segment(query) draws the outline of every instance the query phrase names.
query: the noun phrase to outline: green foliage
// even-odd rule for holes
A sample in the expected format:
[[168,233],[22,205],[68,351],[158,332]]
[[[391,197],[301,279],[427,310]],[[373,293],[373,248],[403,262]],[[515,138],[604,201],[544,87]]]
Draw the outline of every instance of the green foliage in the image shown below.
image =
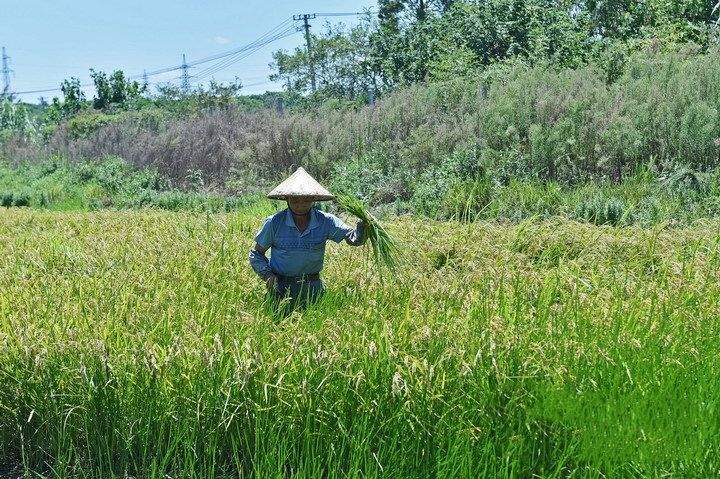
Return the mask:
[[47,111],[47,121],[57,122],[70,117],[78,113],[85,105],[85,95],[81,87],[81,83],[79,79],[72,77],[63,81],[61,85],[61,90],[63,94],[63,100],[61,101],[57,98],[53,98],[53,101]]
[[170,84],[157,86],[158,93],[153,99],[153,103],[163,110],[171,112],[175,115],[197,114],[204,111],[222,109],[238,104],[238,94],[242,88],[241,82],[236,77],[235,81],[227,83],[221,83],[211,80],[207,88],[200,85],[188,92],[184,92],[181,88]]
[[411,202],[412,209],[417,213],[440,219],[454,218],[467,220],[477,215],[489,202],[492,193],[492,185],[490,179],[485,176],[483,169],[480,165],[475,151],[471,149],[458,149],[454,154],[443,159],[439,165],[427,169],[417,180]]
[[605,197],[602,193],[584,198],[576,207],[572,217],[579,219],[598,225],[607,225],[618,226],[624,223],[628,209],[624,202],[620,199],[615,197]]
[[363,234],[370,242],[376,265],[381,269],[386,268],[390,273],[395,274],[395,268],[399,253],[399,248],[396,242],[393,238],[382,225],[367,209],[361,200],[353,196],[347,195],[339,195],[336,200],[340,207],[352,215],[361,220],[364,226]]
[[2,206],[7,208],[12,207],[24,207],[31,206],[31,192],[26,189],[23,189],[18,191],[3,191],[0,195],[0,203]]
[[103,208],[154,208],[178,211],[230,211],[256,203],[262,199],[256,195],[249,194],[241,197],[204,191],[182,191],[170,188],[169,182],[152,169],[136,169],[119,157],[108,156],[99,160],[71,163],[60,157],[54,157],[40,163],[24,164],[17,167],[0,166],[0,205],[5,207],[24,206],[57,210],[91,210]]
[[0,144],[13,136],[17,136],[23,138],[34,138],[38,133],[38,128],[37,123],[31,114],[26,105],[19,103],[14,103],[8,99],[0,100]]
[[565,215],[567,208],[564,204],[573,202],[573,197],[569,191],[556,182],[544,182],[512,179],[506,186],[498,186],[495,190],[490,204],[483,214],[484,218],[500,218],[518,222],[533,217],[547,218],[552,216]]
[[[144,189],[133,195],[127,195],[120,197],[113,206],[120,208],[152,208],[173,211],[218,212],[230,212],[257,203],[262,202],[262,198],[254,195],[240,197],[209,193],[181,191],[176,189],[159,191],[150,189]],[[98,209],[104,206],[100,204],[94,204]]]
[[494,190],[492,182],[489,178],[483,177],[476,178],[463,180],[453,183],[448,191],[444,194],[440,207],[444,213],[443,216],[456,219],[459,221],[475,221],[491,203]]
[[390,193],[383,186],[392,185],[391,172],[385,169],[386,160],[379,154],[368,153],[360,157],[347,159],[347,161],[334,163],[331,178],[331,185],[334,191],[355,196],[372,205],[388,201],[386,193]]
[[273,68],[277,69],[269,78],[275,81],[282,81],[288,91],[304,93],[311,91],[311,64],[314,68],[317,91],[317,96],[354,99],[359,97],[365,98],[369,91],[375,89],[375,79],[368,59],[369,43],[369,26],[365,22],[346,31],[343,26],[335,27],[328,24],[325,32],[318,36],[311,35],[312,50],[308,53],[306,48],[297,47],[291,55],[282,50],[273,53]]
[[378,3],[377,21],[349,31],[329,30],[325,35],[313,38],[313,48],[310,53],[299,47],[292,56],[281,51],[275,53],[275,79],[283,79],[289,91],[308,92],[311,65],[315,64],[321,82],[327,93],[344,96],[349,94],[362,95],[353,85],[371,83],[384,91],[430,79],[439,80],[475,74],[485,66],[519,57],[531,65],[549,64],[555,67],[574,68],[591,63],[602,66],[607,83],[611,83],[620,76],[629,55],[646,48],[668,51],[690,42],[703,52],[713,45],[713,9],[710,2],[698,0],[689,3],[676,0],[601,2],[550,2],[546,0],[493,0],[480,2],[472,0],[441,1],[383,0]]
[[[606,70],[595,67],[559,70],[516,60],[485,67],[481,76],[410,86],[386,95],[372,107],[360,107],[351,100],[333,99],[320,108],[291,94],[258,96],[258,105],[272,105],[279,97],[295,104],[286,111],[245,111],[243,106],[223,108],[179,120],[176,113],[159,107],[119,113],[81,112],[56,131],[52,146],[80,163],[101,151],[117,151],[131,164],[149,165],[175,186],[201,193],[208,190],[240,194],[256,192],[277,181],[283,173],[302,163],[335,190],[358,196],[370,206],[396,212],[411,211],[434,218],[506,218],[518,221],[533,215],[558,215],[596,222],[617,222],[616,206],[606,206],[608,197],[622,200],[628,222],[650,224],[670,218],[685,222],[718,212],[712,178],[720,165],[720,57],[715,49],[703,54],[688,49],[665,53],[647,50],[627,54],[622,72],[609,83]],[[601,185],[600,200],[584,202],[574,193],[593,183]],[[20,158],[42,157],[46,152],[21,144]],[[5,148],[5,158],[14,162],[14,150]],[[640,171],[649,177],[635,180]],[[105,128],[108,134],[93,134]]]
[[93,108],[104,112],[116,110],[125,110],[137,108],[142,100],[141,95],[145,89],[138,82],[126,80],[123,70],[116,70],[109,76],[103,72],[91,69],[91,74],[96,90],[96,95],[93,101]]
[[92,111],[77,115],[76,115],[69,119],[67,123],[70,138],[74,139],[85,138],[99,129],[104,126],[112,123],[121,119],[122,118]]

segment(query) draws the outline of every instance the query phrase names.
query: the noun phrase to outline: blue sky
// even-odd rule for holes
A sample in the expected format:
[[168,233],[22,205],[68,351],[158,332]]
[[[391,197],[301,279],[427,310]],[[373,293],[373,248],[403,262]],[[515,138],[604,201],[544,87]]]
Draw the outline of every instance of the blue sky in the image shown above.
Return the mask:
[[[95,1],[0,0],[0,10],[4,19],[0,33],[0,46],[6,46],[13,72],[11,79],[12,91],[22,91],[56,88],[63,79],[75,76],[83,82],[90,82],[89,68],[106,71],[121,68],[129,75],[141,75],[144,69],[150,71],[180,64],[184,52],[189,62],[244,46],[299,13],[359,12],[376,6],[376,0],[306,0],[290,1],[284,0],[188,1],[151,0]],[[268,81],[270,54],[280,48],[290,50],[304,42],[303,34],[298,32],[268,44],[250,55],[215,72],[202,70],[220,63],[214,62],[196,66],[189,72],[198,76],[197,83],[212,77],[219,81],[230,81],[237,75],[246,87],[243,92],[254,93],[281,88]],[[311,22],[315,30],[321,29],[326,22],[352,24],[358,21],[355,17],[320,17]],[[181,71],[173,71],[149,78],[150,82],[178,81]],[[59,91],[18,95],[21,100],[36,102],[39,96],[60,96]],[[298,22],[286,22],[277,32],[282,33]],[[86,88],[86,95],[92,97],[92,88]]]

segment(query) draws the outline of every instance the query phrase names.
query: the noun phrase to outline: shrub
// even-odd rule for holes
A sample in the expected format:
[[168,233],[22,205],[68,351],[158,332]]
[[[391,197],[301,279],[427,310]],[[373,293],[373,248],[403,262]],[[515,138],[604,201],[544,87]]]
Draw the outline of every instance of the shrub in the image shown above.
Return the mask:
[[7,208],[13,206],[13,193],[8,191],[3,191],[5,192],[0,193],[0,199],[2,206]]
[[489,203],[490,187],[490,180],[484,176],[484,169],[481,165],[474,148],[463,148],[456,150],[453,154],[443,158],[438,166],[427,169],[415,182],[411,204],[414,211],[434,218],[467,217],[467,215],[477,213]]
[[367,153],[359,157],[349,159],[346,161],[336,163],[333,168],[330,181],[331,188],[338,193],[344,193],[353,195],[370,204],[376,203],[373,199],[373,195],[382,188],[382,184],[387,182],[387,171],[382,167],[388,163],[386,159],[376,154]]
[[[188,171],[201,171],[204,185],[219,189],[248,172],[267,183],[300,165],[309,167],[321,180],[329,179],[372,202],[397,201],[377,175],[392,176],[395,187],[415,193],[419,180],[443,181],[436,171],[446,159],[464,150],[484,167],[484,173],[504,186],[514,179],[555,181],[568,186],[599,179],[620,182],[640,166],[677,164],[704,173],[720,163],[720,91],[715,87],[720,71],[720,53],[713,51],[704,55],[662,54],[621,52],[621,65],[610,57],[604,71],[588,66],[573,70],[555,70],[513,62],[490,68],[481,77],[409,86],[384,96],[374,107],[340,107],[327,102],[321,110],[299,109],[281,114],[272,109],[251,112],[229,107],[181,118],[158,108],[112,115],[82,113],[57,129],[47,148],[76,160],[110,154],[120,156],[136,167],[151,166],[178,185],[184,185]],[[23,146],[20,151],[9,151],[12,155],[39,156],[32,146]],[[361,176],[364,165],[368,167],[368,177]]]
[[533,216],[546,217],[562,214],[563,200],[569,193],[563,190],[560,184],[553,182],[543,182],[535,180],[511,180],[509,184],[496,189],[486,217],[505,218],[515,221],[520,221]]
[[30,206],[31,194],[29,190],[26,189],[21,191],[13,193],[12,205],[17,207]]
[[81,138],[85,138],[103,127],[112,123],[117,122],[123,119],[123,117],[119,115],[111,115],[95,112],[88,112],[72,117],[68,122],[68,131],[70,138],[76,140]]

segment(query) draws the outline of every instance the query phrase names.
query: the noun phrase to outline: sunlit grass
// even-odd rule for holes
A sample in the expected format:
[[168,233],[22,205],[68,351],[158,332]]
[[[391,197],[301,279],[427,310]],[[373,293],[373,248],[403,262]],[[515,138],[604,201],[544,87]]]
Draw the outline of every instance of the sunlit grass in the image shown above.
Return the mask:
[[264,212],[217,215],[147,212],[57,213],[7,209],[0,219],[0,464],[17,475],[60,477],[563,477],[702,477],[717,474],[720,385],[719,305],[720,221],[698,223],[684,229],[600,227],[553,219],[516,225],[441,223],[398,218],[387,228],[406,248],[397,266],[404,283],[383,282],[366,266],[364,249],[329,244],[324,275],[328,292],[321,303],[283,319],[274,318],[263,305],[265,289],[247,264],[247,252]]

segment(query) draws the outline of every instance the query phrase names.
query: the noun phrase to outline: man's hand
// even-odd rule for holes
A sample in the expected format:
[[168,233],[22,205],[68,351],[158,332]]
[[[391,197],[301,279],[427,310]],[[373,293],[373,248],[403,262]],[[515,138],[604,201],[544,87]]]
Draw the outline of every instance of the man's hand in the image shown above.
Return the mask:
[[266,280],[266,285],[268,290],[270,291],[274,291],[277,281],[277,279],[275,275],[270,275]]
[[350,232],[346,238],[347,243],[352,246],[359,246],[365,243],[367,239],[368,233],[368,225],[362,220],[357,222],[356,227],[354,230]]
[[364,243],[368,236],[368,225],[365,221],[361,220],[357,222],[356,227],[359,233],[359,242]]

